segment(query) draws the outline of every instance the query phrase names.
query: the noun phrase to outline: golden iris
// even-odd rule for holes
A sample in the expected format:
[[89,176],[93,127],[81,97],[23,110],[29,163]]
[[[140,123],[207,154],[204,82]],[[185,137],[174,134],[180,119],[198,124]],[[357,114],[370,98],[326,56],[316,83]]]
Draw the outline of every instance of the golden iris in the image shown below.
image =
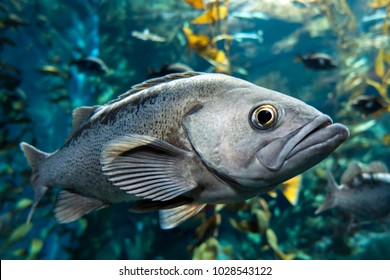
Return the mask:
[[271,105],[267,104],[265,105],[261,105],[253,110],[252,111],[251,118],[251,122],[254,127],[258,129],[266,129],[271,127],[276,123],[277,119],[277,111],[275,107]]

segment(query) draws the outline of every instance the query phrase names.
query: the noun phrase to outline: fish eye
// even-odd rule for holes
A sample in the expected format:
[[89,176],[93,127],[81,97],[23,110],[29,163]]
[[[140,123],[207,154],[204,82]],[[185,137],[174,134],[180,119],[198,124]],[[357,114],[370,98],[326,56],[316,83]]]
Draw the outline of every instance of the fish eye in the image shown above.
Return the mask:
[[276,123],[277,119],[277,111],[275,107],[271,105],[267,104],[265,105],[261,105],[257,107],[256,107],[251,111],[250,118],[251,124],[254,128],[259,129],[267,129],[271,127]]

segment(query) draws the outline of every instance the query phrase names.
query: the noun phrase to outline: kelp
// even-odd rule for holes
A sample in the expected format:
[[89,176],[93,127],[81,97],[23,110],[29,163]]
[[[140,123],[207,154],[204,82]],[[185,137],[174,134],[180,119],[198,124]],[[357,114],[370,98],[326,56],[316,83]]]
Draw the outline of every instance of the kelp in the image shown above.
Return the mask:
[[[212,65],[214,66],[217,72],[227,73],[227,74],[231,73],[231,67],[229,57],[230,46],[232,39],[227,34],[227,23],[226,19],[228,15],[228,10],[229,0],[220,1],[222,0],[217,0],[206,3],[208,5],[203,5],[191,3],[192,6],[197,9],[202,6],[204,10],[204,13],[194,19],[189,23],[192,25],[208,25],[208,30],[207,34],[195,34],[193,30],[188,26],[183,27],[183,31],[186,36],[188,44],[188,48],[194,51]],[[221,40],[225,41],[221,49],[216,43]]]

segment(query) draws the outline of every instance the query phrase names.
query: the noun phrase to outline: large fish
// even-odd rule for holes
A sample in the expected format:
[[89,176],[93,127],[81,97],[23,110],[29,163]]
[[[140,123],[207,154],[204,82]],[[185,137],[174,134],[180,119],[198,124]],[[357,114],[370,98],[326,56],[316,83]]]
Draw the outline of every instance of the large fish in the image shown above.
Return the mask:
[[35,199],[29,218],[46,191],[53,186],[61,186],[54,211],[56,219],[62,223],[70,222],[93,210],[104,207],[112,203],[131,202],[133,211],[159,210],[161,227],[165,229],[173,227],[197,213],[207,204],[239,202],[270,190],[280,183],[310,168],[326,157],[348,137],[349,132],[342,124],[333,124],[330,118],[308,105],[296,99],[271,90],[259,87],[243,80],[221,74],[204,74],[189,72],[150,80],[138,85],[117,99],[103,106],[77,108],[74,112],[72,129],[63,147],[51,154],[44,153],[25,143],[20,144],[32,169],[32,182],[35,192]]

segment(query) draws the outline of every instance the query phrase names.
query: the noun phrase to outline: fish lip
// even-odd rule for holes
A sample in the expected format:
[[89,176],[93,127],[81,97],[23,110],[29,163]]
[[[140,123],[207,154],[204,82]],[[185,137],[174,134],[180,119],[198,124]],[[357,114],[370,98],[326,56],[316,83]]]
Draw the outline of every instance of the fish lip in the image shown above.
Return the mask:
[[343,125],[336,123],[335,125],[331,122],[325,122],[317,127],[311,131],[297,143],[294,147],[286,157],[286,161],[302,151],[323,143],[327,144],[327,142],[336,142],[337,146],[347,139],[349,136],[349,132]]
[[[312,135],[313,136],[321,130],[333,124],[333,121],[327,116],[326,115],[327,119],[323,118],[320,119],[321,122],[316,121],[317,119],[303,128],[306,132],[307,129],[307,134],[302,137],[298,138],[295,144],[295,145],[288,154],[287,153],[286,160],[290,158],[300,151],[304,149],[304,147],[302,147],[303,143],[307,143],[308,141],[313,139]],[[304,145],[308,147],[312,145]]]
[[[286,160],[292,157],[303,150],[319,143],[324,142],[333,136],[334,136],[333,129],[331,131],[331,137],[327,133],[323,133],[322,137],[313,137],[313,135],[318,136],[319,131],[323,131],[328,127],[333,127],[333,120],[328,116],[323,114],[317,117],[313,120],[285,137],[279,138],[265,146],[257,153],[257,157],[261,164],[265,166],[267,169],[275,171],[280,170]],[[277,151],[277,155],[269,153],[267,155],[267,149]]]

